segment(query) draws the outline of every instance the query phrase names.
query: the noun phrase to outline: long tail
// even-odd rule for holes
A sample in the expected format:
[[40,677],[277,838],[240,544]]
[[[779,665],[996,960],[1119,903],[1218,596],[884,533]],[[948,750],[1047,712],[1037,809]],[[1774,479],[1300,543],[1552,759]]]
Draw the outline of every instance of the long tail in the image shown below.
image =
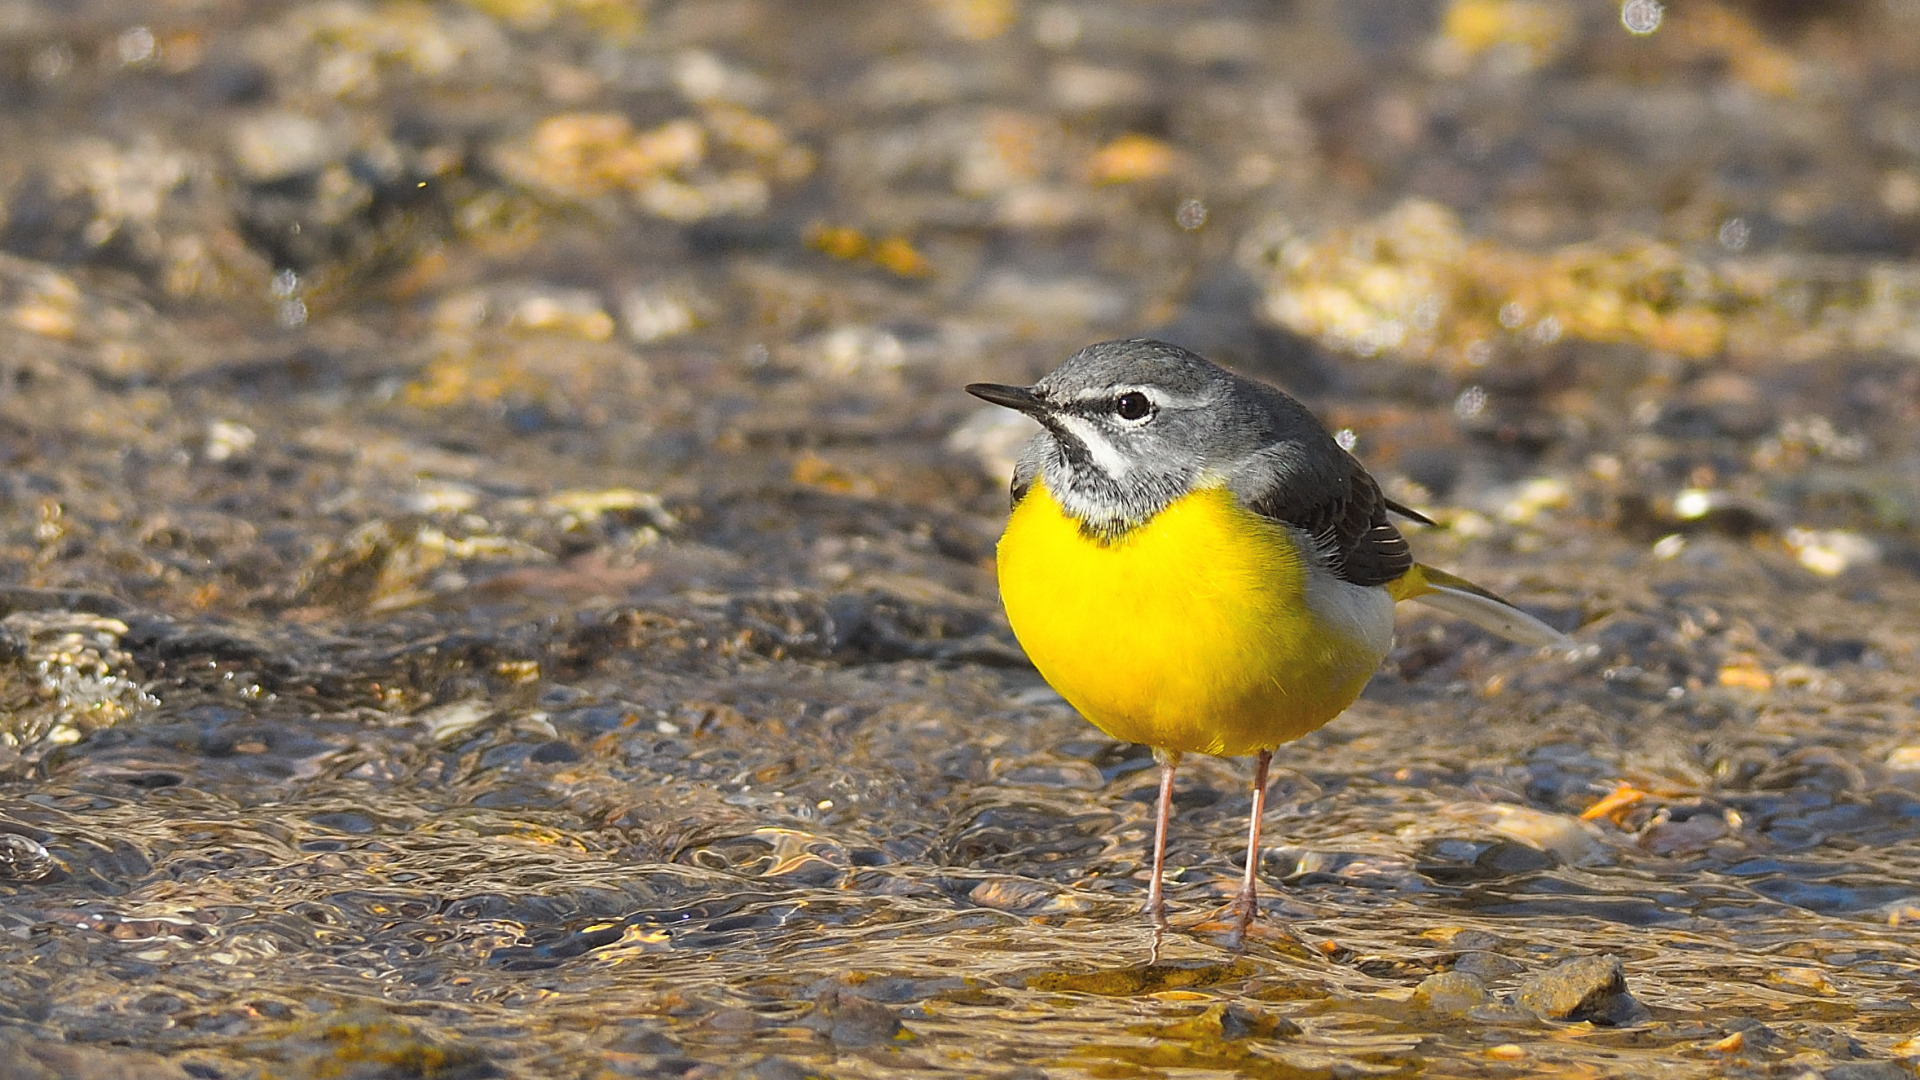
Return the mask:
[[1423,564],[1415,564],[1408,572],[1388,586],[1395,601],[1414,599],[1467,620],[1480,627],[1517,643],[1538,647],[1567,645],[1571,641],[1566,635],[1516,607],[1497,595],[1460,577]]

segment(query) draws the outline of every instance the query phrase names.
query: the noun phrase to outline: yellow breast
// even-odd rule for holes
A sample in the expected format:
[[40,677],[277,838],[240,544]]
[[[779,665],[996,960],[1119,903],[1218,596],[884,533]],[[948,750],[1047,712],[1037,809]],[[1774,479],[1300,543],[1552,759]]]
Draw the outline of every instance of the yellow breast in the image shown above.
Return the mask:
[[1361,588],[1321,575],[1310,583],[1303,558],[1287,530],[1245,509],[1224,489],[1195,490],[1114,543],[1088,540],[1038,480],[1015,509],[998,549],[998,578],[1012,629],[1040,672],[1083,716],[1115,738],[1176,750],[1236,756],[1275,746],[1318,728],[1352,703],[1378,664],[1390,642],[1392,601],[1384,588]]

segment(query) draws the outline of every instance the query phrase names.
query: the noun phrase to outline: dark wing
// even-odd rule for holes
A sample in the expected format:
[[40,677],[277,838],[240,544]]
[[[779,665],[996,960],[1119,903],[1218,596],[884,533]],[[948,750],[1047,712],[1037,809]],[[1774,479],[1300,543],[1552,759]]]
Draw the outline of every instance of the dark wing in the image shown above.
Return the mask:
[[1389,498],[1382,498],[1387,510],[1409,519],[1426,525],[1437,526],[1436,522],[1423,514]]
[[[1422,522],[1426,519],[1389,501],[1372,478],[1356,462],[1342,482],[1330,484],[1278,485],[1247,502],[1254,512],[1304,531],[1324,553],[1329,568],[1341,579],[1360,586],[1382,585],[1401,577],[1414,564],[1408,544],[1386,516],[1390,508]],[[1318,494],[1304,497],[1297,487],[1319,487]]]

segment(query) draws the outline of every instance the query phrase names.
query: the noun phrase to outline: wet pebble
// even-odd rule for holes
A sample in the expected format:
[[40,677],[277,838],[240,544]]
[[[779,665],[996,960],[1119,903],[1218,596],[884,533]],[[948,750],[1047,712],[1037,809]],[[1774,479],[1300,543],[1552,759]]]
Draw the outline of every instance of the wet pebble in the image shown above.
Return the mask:
[[834,986],[825,990],[815,999],[814,1011],[801,1025],[826,1037],[840,1048],[864,1048],[888,1043],[905,1037],[906,1031],[893,1011],[886,1006],[869,1000],[845,988]]
[[1601,1025],[1616,1026],[1642,1022],[1649,1013],[1627,990],[1622,963],[1617,956],[1603,955],[1574,958],[1524,980],[1514,995],[1514,1003],[1544,1019],[1594,1022]]
[[1692,854],[1707,850],[1730,833],[1730,827],[1722,814],[1714,812],[1699,812],[1683,818],[1663,810],[1642,830],[1637,839],[1642,848],[1655,855],[1672,856]]
[[436,1080],[482,1080],[502,1074],[482,1050],[463,1044],[445,1044],[423,1035],[412,1026],[372,1011],[331,1015],[289,1033],[275,1048],[294,1064],[294,1075],[354,1077],[409,1076],[432,1077]]
[[1524,969],[1519,962],[1500,954],[1481,950],[1464,952],[1456,959],[1452,967],[1453,972],[1476,976],[1482,979],[1495,979],[1518,973]]
[[121,644],[130,631],[123,621],[73,611],[15,611],[0,620],[0,745],[17,749],[20,758],[32,761],[58,746],[76,743],[83,737],[129,718],[155,702],[135,671],[132,654]]
[[1738,1036],[1741,1048],[1749,1050],[1765,1049],[1779,1045],[1781,1041],[1780,1036],[1769,1026],[1753,1018],[1741,1017],[1725,1023],[1722,1027],[1729,1037]]
[[1417,1007],[1445,1015],[1464,1015],[1476,1007],[1488,1003],[1492,997],[1480,977],[1469,972],[1456,970],[1432,975],[1421,981],[1413,992],[1411,1003]]
[[1687,387],[1672,400],[1664,403],[1652,426],[1656,431],[1673,437],[1754,439],[1771,430],[1779,420],[1763,389],[1754,380],[1732,373],[1713,373]]
[[748,1075],[754,1080],[804,1080],[817,1074],[790,1059],[775,1056],[763,1059],[748,1069]]
[[1570,815],[1546,812],[1519,805],[1495,804],[1468,810],[1470,814],[1480,817],[1493,830],[1553,856],[1570,865],[1584,865],[1603,858],[1604,850],[1599,842],[1599,834],[1593,825]]
[[622,1053],[660,1056],[677,1055],[683,1050],[680,1044],[660,1028],[656,1020],[634,1021],[625,1026],[605,1044],[608,1048]]
[[265,184],[316,171],[336,158],[342,141],[317,119],[288,110],[270,110],[244,119],[232,126],[229,135],[229,152],[240,175],[249,183]]
[[1823,1080],[1911,1080],[1915,1074],[1912,1069],[1902,1064],[1890,1061],[1845,1063],[1825,1070],[1820,1074]]
[[763,1025],[758,1015],[746,1009],[726,1007],[717,1010],[705,1019],[704,1026],[713,1032],[731,1036],[743,1035],[755,1031]]
[[1016,878],[997,878],[979,882],[965,892],[965,899],[978,906],[997,910],[1028,913],[1059,907],[1054,890],[1040,883]]
[[1426,888],[1411,859],[1393,854],[1322,851],[1313,850],[1296,852],[1285,849],[1269,849],[1263,857],[1268,860],[1277,859],[1282,865],[1293,864],[1284,876],[1289,884],[1338,883],[1381,890],[1420,891]]
[[117,1048],[100,1048],[27,1039],[5,1032],[0,1032],[0,1071],[10,1080],[184,1080],[205,1074],[191,1072],[154,1054]]
[[1216,1002],[1196,1016],[1157,1029],[1156,1034],[1164,1038],[1215,1040],[1280,1039],[1295,1037],[1303,1032],[1295,1022],[1237,1003]]
[[54,858],[42,844],[26,836],[8,833],[0,835],[0,881],[30,883],[45,878],[54,868]]
[[1427,853],[1428,860],[1419,867],[1420,872],[1432,880],[1444,883],[1459,883],[1483,880],[1497,880],[1549,870],[1556,865],[1553,855],[1538,848],[1512,841],[1478,842],[1447,838],[1431,846]]

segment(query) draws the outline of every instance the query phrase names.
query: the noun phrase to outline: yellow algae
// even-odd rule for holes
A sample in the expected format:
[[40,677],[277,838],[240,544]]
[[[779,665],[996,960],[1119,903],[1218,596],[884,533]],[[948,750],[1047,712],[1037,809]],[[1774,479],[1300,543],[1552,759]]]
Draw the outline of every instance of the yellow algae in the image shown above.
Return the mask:
[[1751,662],[1735,662],[1724,665],[1718,670],[1716,678],[1719,685],[1726,687],[1759,691],[1771,690],[1774,684],[1772,676],[1763,669]]
[[1706,261],[1670,244],[1643,237],[1573,243],[1539,252],[1469,235],[1451,209],[1413,198],[1374,219],[1315,234],[1282,228],[1255,256],[1269,268],[1266,312],[1280,324],[1352,354],[1370,356],[1383,353],[1450,366],[1475,366],[1491,358],[1493,347],[1532,350],[1566,340],[1628,345],[1692,360],[1759,348],[1793,358],[1813,358],[1846,348],[1920,353],[1920,323],[1912,315],[1920,295],[1920,274],[1892,263],[1869,267],[1849,290],[1837,290],[1820,278],[1822,268],[1754,257]]
[[1670,23],[1670,34],[1680,51],[1701,54],[1724,63],[1734,78],[1751,89],[1776,97],[1787,98],[1797,93],[1805,79],[1799,62],[1791,52],[1772,43],[1747,15],[1724,3],[1706,2],[1678,8]]
[[1172,174],[1178,159],[1175,150],[1163,140],[1136,133],[1123,135],[1100,147],[1088,161],[1087,172],[1090,179],[1097,184],[1117,184],[1159,179]]
[[1523,70],[1537,69],[1561,54],[1572,39],[1576,21],[1569,5],[1559,0],[1453,0],[1443,16],[1436,46],[1437,58],[1443,68],[1459,67],[1461,62],[1493,54]]
[[642,131],[621,113],[588,111],[563,113],[544,118],[520,138],[495,146],[492,161],[502,172],[526,188],[568,201],[624,196],[643,211],[674,221],[694,221],[725,213],[754,214],[764,209],[771,197],[772,183],[798,180],[813,171],[812,151],[790,141],[775,122],[736,106],[715,103],[696,116],[679,117]]
[[636,131],[625,116],[614,113],[568,113],[545,119],[534,128],[526,142],[527,159],[514,158],[515,163],[529,166],[528,175],[536,176],[544,186],[559,193],[586,196],[633,188],[661,173],[698,166],[706,157],[705,132],[697,122],[683,117],[646,131]]
[[962,40],[980,42],[998,38],[1014,25],[1019,15],[1019,0],[937,0],[933,6],[935,14],[943,28],[954,37]]
[[905,236],[891,235],[875,240],[857,228],[816,223],[808,228],[803,238],[808,247],[842,261],[863,262],[904,278],[918,278],[930,276],[933,271],[931,262]]
[[932,272],[932,263],[903,236],[888,236],[877,243],[872,250],[871,259],[878,266],[900,277],[915,278],[930,276]]
[[523,31],[545,30],[565,18],[577,19],[601,37],[615,43],[627,43],[639,38],[645,27],[645,5],[634,4],[628,0],[464,0],[468,6]]

